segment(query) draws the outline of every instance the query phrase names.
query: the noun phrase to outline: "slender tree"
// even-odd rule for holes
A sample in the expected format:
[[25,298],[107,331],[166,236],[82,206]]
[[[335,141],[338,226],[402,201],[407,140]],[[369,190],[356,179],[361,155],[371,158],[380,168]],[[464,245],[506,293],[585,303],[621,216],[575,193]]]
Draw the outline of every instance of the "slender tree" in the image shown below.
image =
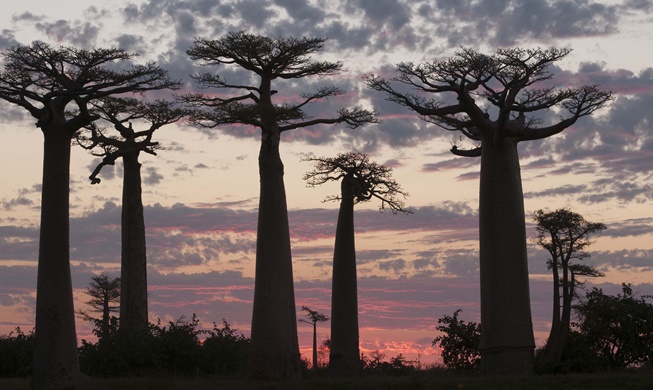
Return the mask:
[[[461,150],[455,144],[450,151],[457,156],[481,157],[479,211],[481,300],[481,370],[486,373],[509,374],[528,374],[533,372],[534,362],[533,358],[534,340],[530,307],[523,194],[517,148],[518,142],[538,140],[558,134],[584,116],[590,115],[610,101],[611,94],[594,86],[560,89],[550,85],[553,74],[548,70],[552,64],[568,55],[570,49],[498,49],[492,56],[464,48],[449,59],[422,64],[400,63],[396,69],[398,75],[389,80],[369,74],[365,78],[369,87],[386,95],[388,99],[416,112],[420,118],[446,130],[459,132],[478,145],[471,150]],[[551,109],[563,117],[557,122],[548,124],[537,114]]]
[[603,223],[592,223],[587,221],[579,214],[563,208],[550,212],[536,211],[535,216],[536,227],[538,234],[534,241],[548,251],[550,257],[547,261],[548,268],[553,272],[553,313],[550,334],[543,354],[537,362],[538,366],[544,368],[554,366],[560,362],[566,346],[570,331],[572,302],[577,296],[576,288],[585,283],[577,278],[581,276],[590,277],[603,277],[603,274],[590,265],[577,263],[591,257],[585,249],[592,244],[591,238],[607,228]]
[[331,181],[341,181],[341,191],[340,195],[330,197],[326,200],[341,201],[337,224],[333,262],[332,290],[331,337],[329,368],[336,375],[351,375],[360,372],[362,366],[360,361],[357,292],[357,279],[354,228],[354,204],[375,199],[381,202],[381,209],[389,208],[393,212],[411,213],[412,211],[404,207],[404,203],[399,197],[408,195],[391,176],[392,169],[370,161],[367,155],[360,153],[343,153],[334,158],[306,158],[305,161],[316,161],[316,169],[305,174],[304,178],[311,187]]
[[188,53],[192,59],[200,61],[202,65],[233,65],[251,72],[260,82],[247,85],[230,82],[218,75],[208,73],[192,76],[201,87],[233,91],[232,95],[217,95],[189,94],[183,98],[190,106],[198,108],[190,118],[194,124],[209,128],[229,124],[249,125],[261,129],[261,146],[259,156],[260,189],[257,240],[254,299],[251,334],[252,350],[250,366],[250,377],[271,380],[297,379],[301,376],[298,344],[287,206],[283,176],[284,171],[279,152],[279,145],[282,132],[323,124],[345,124],[351,129],[376,120],[376,113],[358,107],[339,110],[335,116],[323,118],[309,117],[304,110],[306,105],[330,97],[341,95],[343,91],[333,85],[300,95],[299,102],[287,99],[277,101],[277,91],[272,88],[272,83],[281,80],[295,80],[313,76],[330,76],[341,72],[342,63],[313,61],[310,56],[324,49],[325,38],[272,38],[241,32],[228,33],[218,40],[198,39]]
[[325,322],[329,320],[327,316],[309,308],[306,306],[302,306],[302,311],[307,311],[306,315],[307,319],[300,318],[297,322],[311,324],[313,327],[313,349],[312,364],[313,370],[317,370],[318,366],[318,361],[317,338],[317,332],[316,330],[318,322]]
[[92,317],[87,311],[80,310],[78,313],[84,321],[90,321],[96,326],[94,332],[101,338],[108,336],[111,329],[111,313],[118,311],[121,298],[120,289],[121,291],[121,279],[118,277],[111,277],[103,273],[92,277],[87,290],[87,294],[91,299],[85,303],[93,307],[92,311],[101,314],[101,318]]
[[4,68],[0,74],[0,98],[25,109],[36,119],[36,126],[41,129],[44,137],[43,171],[36,308],[36,340],[33,371],[33,387],[38,389],[57,388],[75,388],[82,385],[83,378],[80,374],[75,330],[69,247],[69,182],[70,148],[73,137],[80,129],[90,124],[99,117],[89,113],[88,107],[91,102],[108,96],[169,88],[173,84],[164,70],[152,63],[141,65],[123,65],[135,56],[120,49],[97,49],[88,50],[66,47],[54,48],[45,43],[37,41],[28,46],[19,44],[3,52]]
[[[78,139],[83,147],[91,150],[94,155],[104,157],[89,177],[93,185],[101,182],[97,175],[105,165],[114,165],[117,159],[122,159],[124,172],[123,179],[121,230],[122,249],[121,254],[121,280],[120,329],[130,331],[146,331],[148,327],[147,272],[146,240],[142,196],[142,185],[139,157],[141,151],[155,156],[159,143],[152,141],[154,132],[164,126],[175,122],[184,117],[186,111],[172,102],[161,100],[146,102],[133,98],[115,98],[111,97],[95,102],[91,111],[97,114],[105,121],[113,125],[119,136],[107,135],[107,129],[101,129],[93,123],[88,129],[88,133],[81,133]],[[146,122],[146,130],[137,131],[133,129],[132,121]]]

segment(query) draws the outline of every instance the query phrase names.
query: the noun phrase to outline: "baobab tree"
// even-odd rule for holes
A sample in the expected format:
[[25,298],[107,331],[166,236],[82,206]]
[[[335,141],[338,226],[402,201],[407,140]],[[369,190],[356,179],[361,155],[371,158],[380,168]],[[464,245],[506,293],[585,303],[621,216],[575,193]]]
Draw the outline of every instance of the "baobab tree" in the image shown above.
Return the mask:
[[[128,331],[148,331],[147,270],[146,240],[142,196],[142,184],[139,157],[141,152],[156,155],[156,151],[159,147],[158,142],[152,141],[154,132],[164,126],[176,122],[185,116],[186,111],[173,102],[162,100],[147,102],[134,98],[121,98],[109,97],[94,103],[91,111],[113,126],[119,135],[108,134],[108,129],[101,129],[95,122],[88,126],[87,132],[81,133],[77,138],[81,145],[95,155],[103,158],[93,171],[89,178],[92,184],[98,184],[102,180],[97,176],[105,165],[114,165],[116,160],[121,159],[123,163],[123,181],[121,223],[121,262],[120,329]],[[145,124],[146,129],[138,131],[134,130],[132,120]]]
[[585,283],[577,278],[581,276],[590,277],[600,277],[605,276],[591,265],[579,263],[591,256],[585,249],[594,242],[590,239],[607,228],[603,223],[593,223],[586,220],[579,214],[563,208],[550,212],[536,211],[534,219],[537,224],[536,229],[538,234],[534,241],[548,252],[551,258],[547,260],[548,267],[553,273],[553,310],[551,330],[543,353],[537,363],[538,367],[549,368],[559,363],[563,355],[570,333],[572,301],[577,297],[577,288]]
[[412,213],[400,198],[408,195],[391,176],[392,169],[371,161],[365,153],[343,153],[334,158],[310,157],[303,160],[316,162],[316,169],[305,174],[304,178],[311,187],[331,181],[341,181],[341,195],[331,196],[326,200],[340,201],[340,206],[337,223],[333,261],[332,288],[331,338],[329,367],[335,375],[350,375],[358,373],[361,369],[359,343],[356,258],[354,230],[354,205],[375,199],[381,202],[380,209],[389,209],[393,212]]
[[299,318],[298,322],[302,323],[311,324],[313,327],[313,345],[312,364],[313,370],[317,370],[318,366],[317,336],[317,330],[316,332],[318,322],[325,322],[329,320],[327,316],[309,308],[306,306],[302,306],[302,311],[307,311],[306,315],[307,319]]
[[77,388],[83,379],[79,370],[70,267],[69,240],[69,179],[71,142],[77,132],[99,118],[88,111],[89,104],[98,99],[120,94],[166,89],[173,85],[166,71],[152,63],[141,65],[122,65],[135,56],[122,50],[97,48],[89,50],[66,47],[54,48],[45,43],[36,41],[29,45],[17,44],[3,52],[4,68],[0,73],[0,98],[25,109],[36,119],[36,127],[40,128],[44,136],[43,153],[43,172],[37,286],[35,345],[32,386],[39,389],[56,388]]
[[[534,341],[530,306],[523,195],[517,146],[520,142],[539,140],[558,134],[575,123],[579,118],[592,114],[611,100],[611,92],[603,91],[594,85],[575,88],[555,88],[548,81],[554,77],[549,66],[570,54],[570,49],[498,49],[493,55],[486,55],[470,49],[463,49],[448,59],[423,64],[401,63],[396,66],[397,75],[389,80],[373,75],[365,75],[366,84],[374,90],[384,93],[388,99],[412,110],[422,119],[449,131],[458,132],[476,144],[472,149],[463,150],[454,145],[450,151],[457,156],[481,157],[479,211],[481,299],[481,370],[486,373],[525,374],[533,372]],[[561,115],[560,120],[550,122],[541,117],[547,110]]]
[[340,96],[344,92],[332,85],[299,95],[299,100],[283,99],[284,94],[272,88],[273,81],[295,80],[313,76],[333,76],[342,70],[342,63],[311,60],[311,56],[324,48],[325,39],[305,37],[299,38],[289,37],[273,38],[241,32],[229,33],[217,40],[197,39],[188,53],[193,60],[199,60],[202,65],[232,65],[251,72],[259,81],[246,85],[229,82],[219,75],[208,73],[191,76],[201,87],[232,91],[228,93],[215,95],[189,94],[184,97],[185,102],[196,109],[190,117],[191,123],[208,128],[230,124],[253,126],[261,130],[261,146],[259,156],[260,191],[257,236],[254,298],[251,334],[251,346],[250,377],[271,380],[295,379],[301,376],[298,344],[287,206],[283,176],[284,170],[279,151],[282,132],[318,125],[344,124],[351,129],[376,120],[376,113],[357,107],[339,110],[333,117],[309,117],[304,110],[306,105],[330,97]]
[[92,311],[101,314],[101,318],[97,318],[90,315],[87,311],[81,310],[77,312],[83,320],[92,322],[95,326],[94,333],[101,338],[108,336],[111,328],[111,313],[119,311],[120,295],[120,287],[121,285],[119,277],[111,277],[103,273],[91,278],[87,292],[91,299],[85,303],[93,307]]

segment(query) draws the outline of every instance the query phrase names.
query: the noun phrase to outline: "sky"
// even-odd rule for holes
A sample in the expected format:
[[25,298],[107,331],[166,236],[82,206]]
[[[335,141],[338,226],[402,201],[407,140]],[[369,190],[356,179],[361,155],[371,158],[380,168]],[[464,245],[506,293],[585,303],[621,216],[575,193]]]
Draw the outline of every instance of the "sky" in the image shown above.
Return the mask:
[[[587,283],[610,293],[619,293],[621,283],[631,283],[639,294],[653,294],[653,180],[651,170],[653,151],[653,1],[529,0],[424,1],[414,0],[158,0],[124,1],[72,0],[64,2],[25,0],[4,5],[0,20],[0,50],[38,40],[57,46],[116,47],[140,54],[135,62],[152,60],[184,83],[183,91],[198,91],[188,75],[206,71],[217,72],[232,80],[248,80],[247,75],[232,68],[200,67],[185,55],[196,37],[216,39],[228,32],[242,30],[270,36],[309,36],[329,39],[317,59],[343,62],[344,72],[331,78],[275,84],[280,99],[289,99],[318,85],[333,84],[349,92],[314,106],[315,113],[335,113],[336,108],[360,105],[376,109],[384,122],[353,130],[340,126],[310,128],[283,134],[281,147],[290,219],[296,302],[299,319],[302,305],[330,316],[331,265],[338,204],[321,202],[340,189],[336,183],[308,189],[301,176],[314,167],[301,159],[311,155],[329,157],[348,151],[366,152],[373,161],[393,167],[393,176],[410,195],[405,202],[415,211],[411,216],[379,211],[376,203],[357,204],[355,217],[359,291],[360,346],[364,354],[374,351],[429,363],[442,361],[431,342],[437,335],[438,319],[462,308],[462,320],[480,322],[478,252],[478,195],[480,159],[453,156],[449,151],[458,136],[420,120],[413,113],[365,87],[361,76],[372,73],[392,78],[395,65],[403,61],[422,63],[445,59],[464,46],[490,54],[497,48],[571,48],[571,54],[552,68],[557,87],[597,84],[615,94],[612,103],[554,138],[519,145],[527,226],[532,314],[537,345],[542,346],[550,329],[552,285],[544,251],[535,246],[534,212],[565,207],[609,228],[592,244],[587,262],[606,274]],[[156,156],[141,156],[147,240],[150,321],[167,323],[196,313],[205,329],[224,319],[248,336],[252,309],[257,207],[259,190],[257,159],[260,133],[255,129],[231,126],[203,131],[182,122],[159,129],[153,137],[163,146]],[[0,335],[17,328],[33,329],[43,136],[27,114],[2,102],[0,113]],[[103,169],[100,184],[91,185],[87,177],[100,160],[74,145],[71,166],[71,261],[76,309],[87,309],[84,291],[93,274],[119,275],[120,247],[121,164]],[[304,357],[310,358],[312,327],[298,323],[300,348]],[[78,339],[92,339],[90,324],[77,321]],[[319,342],[328,337],[330,324],[318,324]]]

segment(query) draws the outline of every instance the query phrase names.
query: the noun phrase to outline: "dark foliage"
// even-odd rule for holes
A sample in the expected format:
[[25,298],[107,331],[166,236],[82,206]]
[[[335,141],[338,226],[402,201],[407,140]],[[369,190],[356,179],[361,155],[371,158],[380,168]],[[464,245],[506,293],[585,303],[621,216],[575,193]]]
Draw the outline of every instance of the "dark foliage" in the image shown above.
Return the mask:
[[586,299],[575,308],[579,318],[575,326],[591,350],[596,352],[602,367],[607,368],[620,368],[644,363],[650,361],[653,356],[653,305],[648,303],[642,298],[636,298],[631,286],[623,283],[622,288],[623,293],[616,296],[605,295],[601,289],[594,288],[586,294]]
[[29,377],[32,373],[32,363],[35,339],[33,330],[26,334],[18,327],[7,335],[0,335],[0,377]]
[[[598,354],[589,343],[587,338],[575,330],[570,330],[569,337],[565,349],[559,362],[550,365],[537,367],[536,373],[541,374],[562,374],[583,373],[598,372],[602,370],[602,366],[600,358]],[[536,361],[540,359],[545,350],[546,346],[535,350],[535,357]]]
[[361,361],[363,365],[363,371],[370,374],[379,375],[402,376],[407,375],[416,370],[412,362],[405,359],[401,353],[394,357],[390,358],[390,361],[384,361],[386,355],[377,351],[372,351],[369,357],[362,355],[361,357]]
[[[80,349],[80,361],[82,372],[95,377],[136,376],[163,374],[170,374],[184,376],[192,376],[222,374],[235,374],[245,370],[249,354],[249,339],[234,329],[224,319],[222,329],[214,323],[213,329],[209,331],[198,329],[199,321],[194,314],[189,322],[183,316],[175,322],[170,321],[167,326],[150,324],[149,331],[140,333],[132,331],[127,332],[118,330],[99,340],[94,344],[83,340]],[[208,336],[202,341],[200,336]]]
[[208,332],[208,336],[204,341],[202,345],[202,356],[201,367],[202,373],[209,374],[233,374],[245,371],[249,357],[250,349],[250,339],[246,337],[241,333],[236,330],[231,328],[229,323],[223,319],[221,329],[214,323],[213,329]]
[[433,344],[439,344],[442,349],[442,355],[444,363],[447,367],[458,370],[476,370],[480,368],[480,353],[478,348],[481,336],[480,334],[481,328],[480,324],[473,322],[464,323],[466,322],[458,319],[458,315],[461,311],[461,309],[454,311],[453,317],[446,315],[437,322],[444,325],[437,326],[437,329],[445,334],[435,338]]

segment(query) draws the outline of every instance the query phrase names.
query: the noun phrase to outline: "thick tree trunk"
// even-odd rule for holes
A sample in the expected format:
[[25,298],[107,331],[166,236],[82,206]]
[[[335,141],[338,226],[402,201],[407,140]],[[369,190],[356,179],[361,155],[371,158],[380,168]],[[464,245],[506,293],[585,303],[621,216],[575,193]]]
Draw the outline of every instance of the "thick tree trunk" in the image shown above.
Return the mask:
[[534,340],[530,306],[528,265],[527,260],[524,207],[519,163],[516,142],[510,139],[495,142],[484,142],[482,147],[479,214],[480,222],[481,324],[481,368],[484,373],[493,374],[532,374],[534,367]]
[[251,336],[250,376],[255,379],[274,380],[293,380],[301,378],[299,349],[297,335],[297,326],[287,206],[283,176],[283,166],[279,153],[280,134],[264,131],[259,155],[260,195],[258,219],[255,282]]
[[41,218],[37,284],[35,346],[32,385],[34,389],[68,389],[79,388],[81,377],[78,358],[73,299],[69,252],[69,175],[71,138],[66,134],[65,125],[59,127],[52,125],[44,130],[44,145]]
[[342,179],[341,188],[342,197],[338,216],[334,251],[332,285],[331,339],[329,368],[333,374],[339,376],[356,374],[361,370],[359,344],[358,310],[357,299],[357,280],[355,246],[354,225],[354,195],[351,181],[348,176]]
[[140,170],[141,165],[138,161],[138,152],[123,156],[124,169],[121,222],[122,228],[121,277],[120,312],[120,330],[135,331],[145,331],[148,327],[147,273],[146,242]]

